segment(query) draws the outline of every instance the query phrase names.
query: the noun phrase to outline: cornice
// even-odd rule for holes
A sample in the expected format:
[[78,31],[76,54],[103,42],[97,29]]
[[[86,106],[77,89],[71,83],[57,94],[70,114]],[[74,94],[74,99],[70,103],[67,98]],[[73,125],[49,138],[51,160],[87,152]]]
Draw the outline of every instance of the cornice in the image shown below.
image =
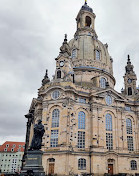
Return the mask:
[[115,79],[110,73],[103,69],[90,66],[81,66],[77,67],[73,67],[73,70],[76,71],[90,71],[88,72],[92,71],[96,71],[100,73],[102,73],[102,72],[109,76],[114,82],[114,86],[116,84],[116,80]]

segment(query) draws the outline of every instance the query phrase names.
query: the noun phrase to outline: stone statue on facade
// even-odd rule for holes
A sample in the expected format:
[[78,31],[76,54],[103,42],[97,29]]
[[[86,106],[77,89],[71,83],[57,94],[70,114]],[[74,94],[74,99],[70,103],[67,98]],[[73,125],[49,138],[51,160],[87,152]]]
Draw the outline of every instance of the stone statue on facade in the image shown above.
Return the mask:
[[32,141],[30,148],[30,150],[37,150],[41,149],[42,139],[43,136],[45,131],[44,128],[44,127],[41,122],[43,121],[39,120],[38,119],[38,124],[35,124],[34,127],[34,133]]

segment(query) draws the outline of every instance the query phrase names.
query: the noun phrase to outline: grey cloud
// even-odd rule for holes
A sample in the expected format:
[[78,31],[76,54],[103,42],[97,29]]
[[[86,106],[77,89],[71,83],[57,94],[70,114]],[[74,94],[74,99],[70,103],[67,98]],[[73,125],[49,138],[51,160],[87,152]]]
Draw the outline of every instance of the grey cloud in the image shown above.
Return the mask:
[[[75,18],[84,1],[66,0],[59,0],[61,1],[53,0],[49,1],[43,0],[0,0],[0,76],[1,74],[0,83],[0,143],[4,142],[4,140],[23,140],[25,135],[26,120],[24,116],[28,111],[32,98],[37,96],[37,90],[41,85],[41,81],[45,73],[45,69],[49,67],[49,75],[52,79],[55,69],[55,62],[54,58],[56,58],[59,52],[59,48],[63,42],[64,34],[67,33],[69,41],[72,38],[76,30],[76,23]],[[135,67],[136,74],[139,75],[138,67],[139,61],[138,62],[139,52],[138,48],[139,40],[139,24],[138,20],[139,16],[138,8],[139,4],[138,0],[130,1],[132,0],[102,0],[94,1],[88,0],[88,4],[92,7],[96,16],[96,31],[101,41],[109,44],[109,51],[114,60],[114,75],[117,81],[116,89],[119,91],[123,86],[123,76],[125,71],[125,67],[127,59],[127,54],[131,54],[131,60]]]

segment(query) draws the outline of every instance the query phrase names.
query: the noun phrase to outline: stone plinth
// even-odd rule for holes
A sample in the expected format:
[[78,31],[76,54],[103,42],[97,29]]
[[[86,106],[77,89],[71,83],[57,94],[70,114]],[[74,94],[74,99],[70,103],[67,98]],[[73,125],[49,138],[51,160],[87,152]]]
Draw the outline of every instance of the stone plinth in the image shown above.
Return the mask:
[[24,176],[29,175],[30,172],[30,175],[37,176],[45,176],[44,170],[42,166],[42,156],[43,152],[39,150],[35,150],[33,151],[28,151],[27,153],[27,157],[25,165],[23,168],[23,170],[21,172],[21,176]]

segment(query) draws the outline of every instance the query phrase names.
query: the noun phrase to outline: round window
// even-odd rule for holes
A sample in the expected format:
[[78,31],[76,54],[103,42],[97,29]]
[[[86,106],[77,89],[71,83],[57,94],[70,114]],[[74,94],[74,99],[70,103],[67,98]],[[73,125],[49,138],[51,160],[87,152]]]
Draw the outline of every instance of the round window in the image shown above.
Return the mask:
[[108,94],[105,98],[106,102],[107,105],[111,105],[112,103],[112,97],[109,95]]
[[54,99],[58,99],[60,95],[60,91],[56,90],[54,92],[53,90],[52,97]]

